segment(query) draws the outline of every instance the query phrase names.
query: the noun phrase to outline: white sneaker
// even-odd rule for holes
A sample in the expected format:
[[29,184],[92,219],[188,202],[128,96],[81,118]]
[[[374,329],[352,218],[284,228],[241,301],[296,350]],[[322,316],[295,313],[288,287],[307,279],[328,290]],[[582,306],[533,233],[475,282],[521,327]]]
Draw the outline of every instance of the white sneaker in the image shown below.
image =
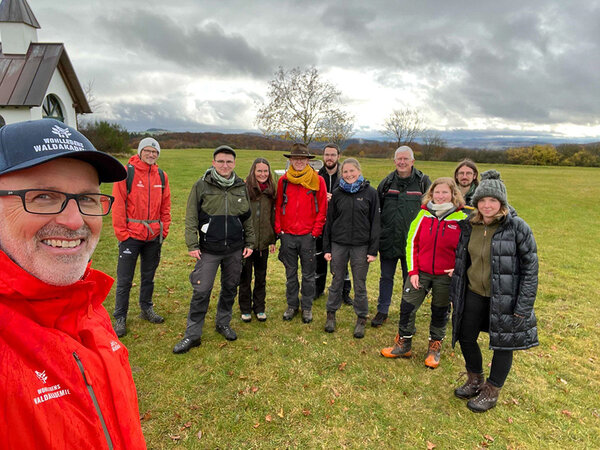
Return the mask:
[[241,314],[241,317],[242,321],[246,322],[250,322],[252,318],[251,315],[252,314]]
[[257,320],[258,320],[263,322],[267,320],[267,318],[266,313],[262,312],[256,314]]

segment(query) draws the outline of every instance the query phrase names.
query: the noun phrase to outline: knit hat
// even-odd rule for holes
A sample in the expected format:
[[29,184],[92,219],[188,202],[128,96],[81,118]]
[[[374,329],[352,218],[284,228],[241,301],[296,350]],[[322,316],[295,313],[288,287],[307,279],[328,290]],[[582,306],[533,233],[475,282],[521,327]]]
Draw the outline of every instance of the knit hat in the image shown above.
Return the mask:
[[137,152],[139,156],[141,152],[144,148],[148,147],[151,147],[157,150],[159,155],[160,155],[160,146],[158,142],[153,138],[149,137],[146,137],[141,140],[138,145],[138,149]]
[[73,158],[89,163],[97,170],[100,182],[114,182],[122,180],[126,177],[126,171],[120,161],[106,153],[97,150],[89,140],[80,132],[54,119],[41,119],[31,121],[19,122],[6,125],[0,128],[0,175],[9,173],[43,164],[58,158]]
[[500,173],[494,169],[481,173],[481,180],[473,195],[473,204],[475,208],[480,200],[485,197],[492,197],[496,199],[504,206],[508,206],[506,188],[500,177]]

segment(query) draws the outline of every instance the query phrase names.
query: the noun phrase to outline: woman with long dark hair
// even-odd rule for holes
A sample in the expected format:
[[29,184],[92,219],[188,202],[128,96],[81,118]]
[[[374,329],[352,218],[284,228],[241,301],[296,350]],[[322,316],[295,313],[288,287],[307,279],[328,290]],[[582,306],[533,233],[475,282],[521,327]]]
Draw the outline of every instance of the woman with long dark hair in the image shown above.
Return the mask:
[[[453,346],[457,340],[461,347],[467,371],[467,381],[455,390],[455,396],[468,400],[467,407],[475,412],[485,412],[496,405],[499,393],[511,369],[514,350],[525,349],[538,345],[536,319],[533,307],[536,297],[538,281],[538,263],[536,243],[530,227],[507,203],[506,188],[497,171],[491,170],[482,174],[480,183],[473,196],[473,204],[476,208],[469,220],[461,223],[461,236],[456,254],[456,263],[451,285],[450,298],[453,305]],[[489,332],[489,346],[493,353],[489,378],[484,381],[482,355],[477,341],[480,331]]]
[[[241,275],[239,289],[239,302],[241,313],[241,319],[245,322],[250,322],[252,318],[253,311],[259,321],[265,321],[267,318],[265,310],[266,284],[266,275],[269,252],[274,254],[276,238],[274,230],[274,223],[275,217],[274,206],[276,187],[269,162],[264,158],[260,157],[255,159],[246,180],[247,189],[251,203],[252,219],[256,238],[256,242],[252,255],[244,260]],[[253,268],[254,270],[254,290],[251,285]]]

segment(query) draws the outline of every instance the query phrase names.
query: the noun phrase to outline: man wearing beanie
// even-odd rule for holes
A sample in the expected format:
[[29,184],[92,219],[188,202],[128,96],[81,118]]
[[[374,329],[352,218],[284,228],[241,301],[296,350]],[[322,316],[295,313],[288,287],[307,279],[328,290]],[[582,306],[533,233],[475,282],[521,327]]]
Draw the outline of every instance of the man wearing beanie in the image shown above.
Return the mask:
[[113,185],[113,194],[115,198],[112,217],[114,231],[119,243],[119,257],[117,267],[117,281],[114,317],[116,321],[114,328],[117,336],[122,337],[127,333],[126,322],[129,305],[129,297],[138,257],[141,261],[140,271],[141,279],[139,295],[140,310],[140,318],[156,324],[164,322],[164,318],[154,311],[152,299],[155,273],[159,263],[162,243],[168,234],[171,217],[170,211],[171,207],[170,191],[167,174],[155,164],[160,154],[160,145],[154,138],[146,137],[139,142],[137,154],[131,157],[127,165],[127,179]]

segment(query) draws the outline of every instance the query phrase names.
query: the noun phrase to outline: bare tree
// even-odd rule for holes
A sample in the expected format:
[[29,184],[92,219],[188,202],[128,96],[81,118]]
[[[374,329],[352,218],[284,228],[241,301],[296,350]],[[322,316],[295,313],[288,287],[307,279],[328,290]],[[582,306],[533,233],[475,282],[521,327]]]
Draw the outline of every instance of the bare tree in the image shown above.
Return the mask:
[[322,141],[332,142],[341,147],[354,133],[354,117],[351,115],[343,111],[338,111],[323,120],[321,125],[323,130],[322,135]]
[[412,143],[423,131],[423,121],[420,115],[417,111],[406,108],[407,109],[394,110],[386,120],[384,126],[383,134],[396,140],[398,146]]
[[331,84],[320,79],[318,70],[314,67],[304,70],[297,67],[287,71],[280,66],[273,80],[269,81],[268,101],[261,104],[257,114],[255,123],[265,135],[279,135],[308,144],[314,140],[322,139],[326,132],[324,125],[328,119],[344,114],[340,109],[340,92]]
[[[89,80],[83,87],[84,94],[90,107],[92,114],[100,112],[103,103],[99,101],[95,94],[94,80]],[[77,122],[82,124],[89,121],[89,117],[86,117],[86,114],[77,114]]]
[[422,133],[422,137],[424,145],[427,149],[431,149],[447,147],[447,142],[441,135],[438,131],[434,130],[427,130]]

